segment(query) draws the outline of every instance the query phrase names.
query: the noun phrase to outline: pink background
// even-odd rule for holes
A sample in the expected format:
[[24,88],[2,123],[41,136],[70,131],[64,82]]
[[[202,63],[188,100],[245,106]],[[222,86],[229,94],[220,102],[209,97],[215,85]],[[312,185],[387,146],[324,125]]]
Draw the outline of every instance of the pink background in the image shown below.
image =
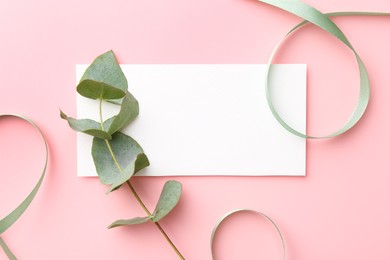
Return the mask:
[[[50,161],[47,178],[32,205],[15,225],[1,236],[20,259],[176,259],[175,255],[153,224],[108,230],[106,226],[116,219],[144,215],[126,187],[107,196],[106,189],[96,178],[76,178],[76,136],[59,117],[59,108],[75,116],[75,64],[90,62],[101,53],[113,48],[120,63],[265,63],[274,45],[299,19],[287,13],[253,0],[241,0],[91,1],[28,1],[0,1],[0,113],[18,113],[31,117],[42,128],[48,139],[50,147]],[[388,244],[390,240],[389,151],[390,74],[389,70],[390,18],[349,17],[334,19],[347,35],[367,66],[372,84],[372,99],[366,114],[356,127],[343,136],[328,140],[307,141],[307,177],[195,177],[175,178],[183,183],[184,191],[179,205],[161,224],[187,259],[210,259],[209,238],[215,222],[226,212],[239,207],[246,207],[262,211],[275,220],[285,236],[288,260],[355,259],[390,259]],[[308,63],[308,131],[313,134],[327,133],[338,128],[349,116],[356,101],[358,85],[358,73],[352,53],[335,39],[310,25],[292,36],[279,52],[277,63]],[[0,154],[1,162],[0,217],[4,216],[30,191],[43,163],[43,150],[35,132],[25,123],[7,118],[0,122]],[[243,214],[231,219],[222,226],[215,242],[215,257],[220,259],[281,259],[281,246],[276,233],[266,221],[252,214]],[[305,1],[324,12],[354,10],[390,12],[389,0],[356,1],[352,0]],[[134,178],[134,185],[150,208],[154,207],[163,184],[168,178]],[[0,259],[6,258],[0,250]]]

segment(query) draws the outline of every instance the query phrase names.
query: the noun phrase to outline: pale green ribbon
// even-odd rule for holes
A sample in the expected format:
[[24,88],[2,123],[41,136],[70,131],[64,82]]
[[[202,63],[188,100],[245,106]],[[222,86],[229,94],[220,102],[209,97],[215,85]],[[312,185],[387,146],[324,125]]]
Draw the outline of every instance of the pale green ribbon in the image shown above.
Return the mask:
[[279,236],[282,244],[283,254],[283,259],[285,260],[286,259],[286,255],[285,244],[283,237],[280,230],[276,224],[270,217],[265,214],[261,212],[249,209],[241,208],[243,209],[236,209],[232,211],[227,213],[218,220],[212,232],[210,243],[210,244],[212,259],[214,259],[213,246],[214,238],[217,231],[220,225],[229,217],[235,214],[245,212],[249,212],[254,213],[261,216],[265,218],[271,223],[278,233]]
[[[258,0],[258,1],[269,4],[289,12],[305,20],[291,29],[276,46],[272,52],[267,65],[266,72],[266,80],[265,84],[267,101],[272,113],[280,124],[287,130],[295,135],[305,138],[317,139],[335,137],[351,129],[362,117],[368,105],[370,94],[370,87],[367,70],[363,62],[345,35],[334,22],[329,19],[329,17],[338,16],[390,16],[390,13],[374,12],[344,12],[322,13],[316,9],[298,0]],[[270,94],[269,74],[271,73],[272,66],[272,62],[277,51],[286,38],[295,31],[301,28],[307,23],[311,23],[328,32],[347,46],[354,54],[359,67],[360,83],[360,88],[358,102],[352,114],[346,123],[337,131],[325,136],[309,136],[294,129],[283,120],[276,110],[271,99]],[[211,248],[212,259],[214,259],[213,248],[213,243],[215,234],[221,223],[225,221],[227,217],[239,212],[248,211],[256,213],[263,216],[271,222],[276,229],[282,242],[283,250],[283,259],[286,260],[286,253],[284,240],[278,227],[274,221],[266,215],[258,211],[247,209],[236,209],[224,215],[216,224],[212,232],[210,244]]]
[[[324,14],[312,7],[298,0],[258,0],[260,1],[274,6],[289,12],[298,16],[305,20],[290,30],[280,42],[276,46],[272,52],[266,70],[266,95],[268,104],[274,116],[283,127],[295,135],[305,138],[317,139],[335,137],[351,129],[362,117],[368,105],[370,94],[370,85],[366,68],[363,62],[345,35],[333,21],[328,18],[332,16],[389,16],[390,13],[368,12],[337,12]],[[309,22],[328,32],[343,43],[353,52],[359,67],[360,87],[358,102],[352,114],[345,124],[337,131],[325,136],[313,136],[307,135],[296,130],[289,125],[284,121],[276,110],[271,99],[270,94],[269,74],[270,74],[272,66],[271,66],[274,56],[282,43],[291,33],[300,28]]]
[[[15,208],[12,212],[2,219],[0,221],[0,235],[8,229],[24,212],[28,207],[34,198],[40,187],[45,175],[47,167],[48,159],[48,145],[46,140],[42,132],[38,126],[34,122],[28,118],[20,115],[14,114],[3,114],[5,115],[0,115],[0,117],[15,117],[23,120],[27,122],[33,126],[39,133],[44,143],[45,147],[45,160],[43,169],[40,177],[34,188],[26,198],[22,202],[19,206]],[[0,245],[8,257],[13,260],[17,258],[12,254],[12,253],[3,240],[0,236]]]

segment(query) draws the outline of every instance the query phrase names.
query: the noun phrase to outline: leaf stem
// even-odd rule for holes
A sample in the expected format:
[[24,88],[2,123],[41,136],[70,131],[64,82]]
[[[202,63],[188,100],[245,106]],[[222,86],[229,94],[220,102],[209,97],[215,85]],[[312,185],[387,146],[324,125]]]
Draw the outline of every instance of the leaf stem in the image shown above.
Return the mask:
[[99,100],[100,101],[99,104],[99,112],[100,120],[101,128],[104,132],[105,131],[103,123],[102,109],[102,105],[103,99],[101,96]]
[[[119,164],[112,150],[110,143],[106,139],[104,140],[106,144],[111,156],[113,160],[120,172],[121,173],[123,173],[122,169]],[[99,110],[100,122],[101,128],[104,132],[105,131],[103,122],[102,109],[102,105],[103,99],[104,98],[100,97],[99,104]]]
[[[170,245],[181,260],[185,259],[169,237],[159,223],[153,221],[153,222],[157,227],[162,234]],[[153,218],[152,214],[150,212],[145,205],[131,184],[129,180],[126,182],[132,193],[140,205],[149,217]],[[105,140],[105,142],[112,158],[121,174],[123,172],[122,168],[119,164],[108,140]],[[103,99],[102,97],[100,98],[99,107],[100,120],[101,128],[104,132],[105,131],[103,123],[102,108],[102,103]]]
[[[183,260],[185,259],[183,256],[172,241],[161,226],[158,222],[153,222],[157,227],[178,256],[179,256],[179,258]],[[138,202],[144,210],[149,217],[153,218],[152,214],[150,212],[145,205],[137,193],[134,188],[131,184],[130,181],[128,181],[126,182],[132,193]]]

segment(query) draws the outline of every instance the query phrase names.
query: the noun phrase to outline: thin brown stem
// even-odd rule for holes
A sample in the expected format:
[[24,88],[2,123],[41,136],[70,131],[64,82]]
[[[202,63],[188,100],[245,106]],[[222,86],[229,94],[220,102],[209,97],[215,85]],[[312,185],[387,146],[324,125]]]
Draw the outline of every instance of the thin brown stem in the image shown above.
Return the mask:
[[[181,260],[184,260],[185,258],[183,256],[172,241],[161,226],[158,222],[153,222],[157,227],[163,235],[167,241]],[[140,198],[139,196],[130,182],[131,181],[127,181],[127,184],[130,189],[132,193],[135,197],[138,202],[144,210],[146,214],[150,217],[154,217],[152,215],[143,202]]]

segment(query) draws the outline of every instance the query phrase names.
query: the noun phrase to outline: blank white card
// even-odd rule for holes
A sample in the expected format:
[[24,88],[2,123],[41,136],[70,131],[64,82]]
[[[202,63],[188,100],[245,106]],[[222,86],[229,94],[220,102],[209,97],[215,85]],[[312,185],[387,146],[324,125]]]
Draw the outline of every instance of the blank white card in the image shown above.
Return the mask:
[[[264,87],[266,65],[256,64],[202,64],[198,65],[121,65],[128,80],[129,90],[140,103],[140,115],[123,132],[133,137],[143,148],[152,164],[139,175],[157,176],[176,175],[226,175],[249,176],[270,176],[274,175],[305,176],[306,140],[290,134],[274,118],[267,104]],[[292,65],[273,65],[270,81],[272,85],[271,95],[277,110],[286,121],[298,130],[306,133],[306,65],[290,64]],[[78,176],[97,176],[91,154],[92,137],[78,133],[77,138]],[[99,120],[98,101],[85,98],[77,94],[77,113],[79,119],[88,118]],[[108,118],[118,112],[118,106],[106,103],[103,108],[104,117]],[[88,65],[76,65],[77,83]]]

